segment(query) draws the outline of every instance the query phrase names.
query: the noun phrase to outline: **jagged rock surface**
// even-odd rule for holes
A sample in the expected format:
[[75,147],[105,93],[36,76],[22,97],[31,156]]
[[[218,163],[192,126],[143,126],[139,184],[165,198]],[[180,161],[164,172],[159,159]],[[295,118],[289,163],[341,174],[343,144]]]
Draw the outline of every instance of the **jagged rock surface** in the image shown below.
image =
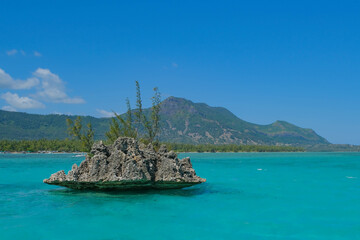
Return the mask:
[[75,189],[132,189],[161,188],[182,188],[205,182],[206,180],[197,176],[193,168],[189,158],[179,159],[176,153],[167,150],[165,145],[161,146],[157,153],[151,144],[147,146],[131,138],[118,138],[112,146],[107,146],[100,142],[93,145],[91,152],[92,158],[88,155],[84,161],[78,166],[74,164],[66,176],[63,170],[53,174],[49,178],[44,180],[44,183],[55,185],[63,186]]

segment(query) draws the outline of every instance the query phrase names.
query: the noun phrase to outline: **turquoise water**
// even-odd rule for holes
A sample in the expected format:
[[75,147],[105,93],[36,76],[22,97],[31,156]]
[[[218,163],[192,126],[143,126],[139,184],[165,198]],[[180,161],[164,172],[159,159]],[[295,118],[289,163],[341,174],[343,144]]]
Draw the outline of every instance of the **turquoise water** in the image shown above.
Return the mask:
[[0,154],[0,240],[15,239],[132,239],[316,239],[360,239],[360,153],[210,153],[208,154],[181,154],[181,156],[190,156],[198,175],[208,179],[205,184],[181,190],[120,193],[81,192],[44,184],[41,181],[52,173],[61,169],[70,170],[72,164],[81,162],[84,158],[74,158],[72,154],[56,155],[20,155]]

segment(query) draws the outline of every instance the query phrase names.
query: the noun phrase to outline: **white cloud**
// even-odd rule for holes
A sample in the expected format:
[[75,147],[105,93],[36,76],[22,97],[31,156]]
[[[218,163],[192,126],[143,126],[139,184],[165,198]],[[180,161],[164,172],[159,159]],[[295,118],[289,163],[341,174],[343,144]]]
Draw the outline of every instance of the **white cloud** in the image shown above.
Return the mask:
[[62,103],[63,101],[63,103],[72,104],[81,104],[85,103],[84,99],[75,97],[76,98],[69,98],[63,99]]
[[69,116],[76,115],[70,112],[65,113],[61,112],[53,111],[55,112],[50,113],[52,114],[59,115],[65,115]]
[[64,115],[64,114],[60,112],[55,111],[50,114],[59,115]]
[[113,117],[116,115],[112,112],[111,112],[101,109],[97,109],[97,112],[100,113],[101,118],[102,117]]
[[8,92],[6,93],[1,95],[1,98],[5,100],[13,109],[27,109],[40,108],[44,108],[45,106],[40,102],[36,100],[32,99],[28,97],[19,97],[19,95],[15,93],[12,93]]
[[[5,51],[7,52],[5,53],[9,56],[17,55],[19,53],[24,56],[26,56],[26,52],[23,50],[12,49],[12,50]],[[33,51],[33,56],[37,57],[41,57],[42,55],[41,53],[37,51]]]
[[46,101],[58,103],[77,104],[85,103],[85,101],[81,98],[71,98],[66,94],[65,83],[61,80],[59,76],[53,73],[48,69],[45,69],[39,68],[34,72],[34,76],[40,79],[41,79],[41,87],[42,89],[35,95],[45,100]]
[[10,106],[4,106],[3,105],[2,110],[15,112],[16,110],[14,107]]
[[0,99],[1,98],[7,101],[10,106],[4,106],[8,111],[12,106],[12,110],[19,109],[44,108],[44,104],[40,102],[41,100],[49,102],[71,104],[78,104],[85,103],[84,99],[77,97],[72,98],[67,95],[65,86],[65,82],[57,75],[53,73],[48,69],[39,68],[33,73],[33,77],[29,78],[25,80],[16,80],[14,79],[2,69],[0,67],[0,89],[13,89],[17,90],[24,89],[31,89],[38,85],[34,94],[30,95],[32,97],[21,97],[17,94],[8,92],[4,94],[0,95]]
[[34,56],[39,57],[43,56],[42,55],[40,52],[36,51],[34,51]]
[[17,51],[19,50],[14,49],[6,51],[6,54],[9,56],[15,55],[19,52]]
[[2,69],[0,67],[0,88],[13,89],[29,89],[39,84],[39,80],[36,78],[29,78],[26,80],[15,80],[8,74]]

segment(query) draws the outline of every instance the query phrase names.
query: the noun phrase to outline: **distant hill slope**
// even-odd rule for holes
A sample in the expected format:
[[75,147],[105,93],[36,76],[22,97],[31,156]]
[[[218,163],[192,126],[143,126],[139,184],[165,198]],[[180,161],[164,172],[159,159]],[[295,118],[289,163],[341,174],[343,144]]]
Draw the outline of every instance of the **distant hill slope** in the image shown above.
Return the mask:
[[316,144],[329,144],[327,140],[316,134],[313,130],[301,128],[283,121],[278,121],[269,125],[259,125],[247,122],[239,118],[225,108],[219,107],[211,107],[203,103],[194,103],[188,100],[181,98],[170,97],[163,101],[161,113],[162,129],[161,140],[167,141],[197,143],[234,144],[267,144],[272,145],[281,144],[301,145]]
[[[67,127],[66,122],[67,117],[73,120],[78,116],[57,115],[53,114],[47,115],[32,114],[17,112],[0,111],[0,139],[11,139],[15,140],[26,139],[28,140],[45,138],[50,139],[64,139],[68,137],[66,131]],[[91,122],[95,131],[95,138],[100,139],[104,138],[104,134],[108,129],[110,119],[102,118],[96,118],[88,116],[82,118],[84,127],[89,122]]]
[[[189,143],[202,144],[206,143],[219,144],[239,144],[296,145],[329,144],[327,140],[316,134],[313,130],[301,128],[286,122],[280,121],[267,125],[259,125],[250,123],[240,119],[226,109],[221,107],[211,107],[203,103],[194,103],[188,100],[181,98],[170,97],[162,102],[161,117],[161,129],[160,140],[170,142]],[[56,139],[63,139],[67,137],[66,132],[66,115],[42,115],[3,111],[0,110],[0,139],[37,139],[41,138]],[[105,133],[108,129],[110,119],[106,118],[96,118],[87,116],[83,118],[85,123],[91,121],[94,127],[96,139],[103,139]],[[76,115],[69,118],[75,119]],[[149,112],[149,109],[144,111]]]

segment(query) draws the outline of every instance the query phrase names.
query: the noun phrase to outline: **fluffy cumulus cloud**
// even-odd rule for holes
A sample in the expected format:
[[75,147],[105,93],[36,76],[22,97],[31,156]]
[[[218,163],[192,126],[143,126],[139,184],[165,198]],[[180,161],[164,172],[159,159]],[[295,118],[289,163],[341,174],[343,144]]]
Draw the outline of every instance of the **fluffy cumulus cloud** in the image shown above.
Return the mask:
[[2,69],[0,67],[0,88],[11,89],[29,89],[39,84],[39,79],[33,77],[26,80],[15,80],[8,74]]
[[112,112],[111,112],[101,109],[97,109],[97,111],[100,115],[102,117],[106,117],[111,118],[109,117],[113,117],[116,115]]
[[48,69],[39,68],[33,73],[31,77],[25,80],[18,80],[14,79],[0,67],[0,89],[7,89],[18,90],[29,89],[34,92],[28,96],[20,96],[16,93],[7,92],[2,94],[0,92],[0,98],[6,101],[9,105],[1,107],[3,110],[14,111],[21,109],[43,108],[46,106],[41,102],[47,102],[71,104],[78,104],[85,103],[84,99],[77,97],[71,97],[67,94],[64,81],[57,75],[53,73]]
[[12,109],[12,110],[21,109],[31,109],[42,108],[46,107],[40,102],[34,99],[27,97],[21,97],[17,94],[8,92],[1,95],[1,98],[5,100],[10,106],[5,106],[5,108]]
[[34,76],[40,79],[41,81],[41,87],[42,89],[35,95],[46,101],[58,103],[76,104],[80,104],[86,102],[81,98],[72,98],[68,96],[65,90],[65,83],[61,80],[59,76],[53,73],[48,69],[45,69],[39,68],[34,72]]

